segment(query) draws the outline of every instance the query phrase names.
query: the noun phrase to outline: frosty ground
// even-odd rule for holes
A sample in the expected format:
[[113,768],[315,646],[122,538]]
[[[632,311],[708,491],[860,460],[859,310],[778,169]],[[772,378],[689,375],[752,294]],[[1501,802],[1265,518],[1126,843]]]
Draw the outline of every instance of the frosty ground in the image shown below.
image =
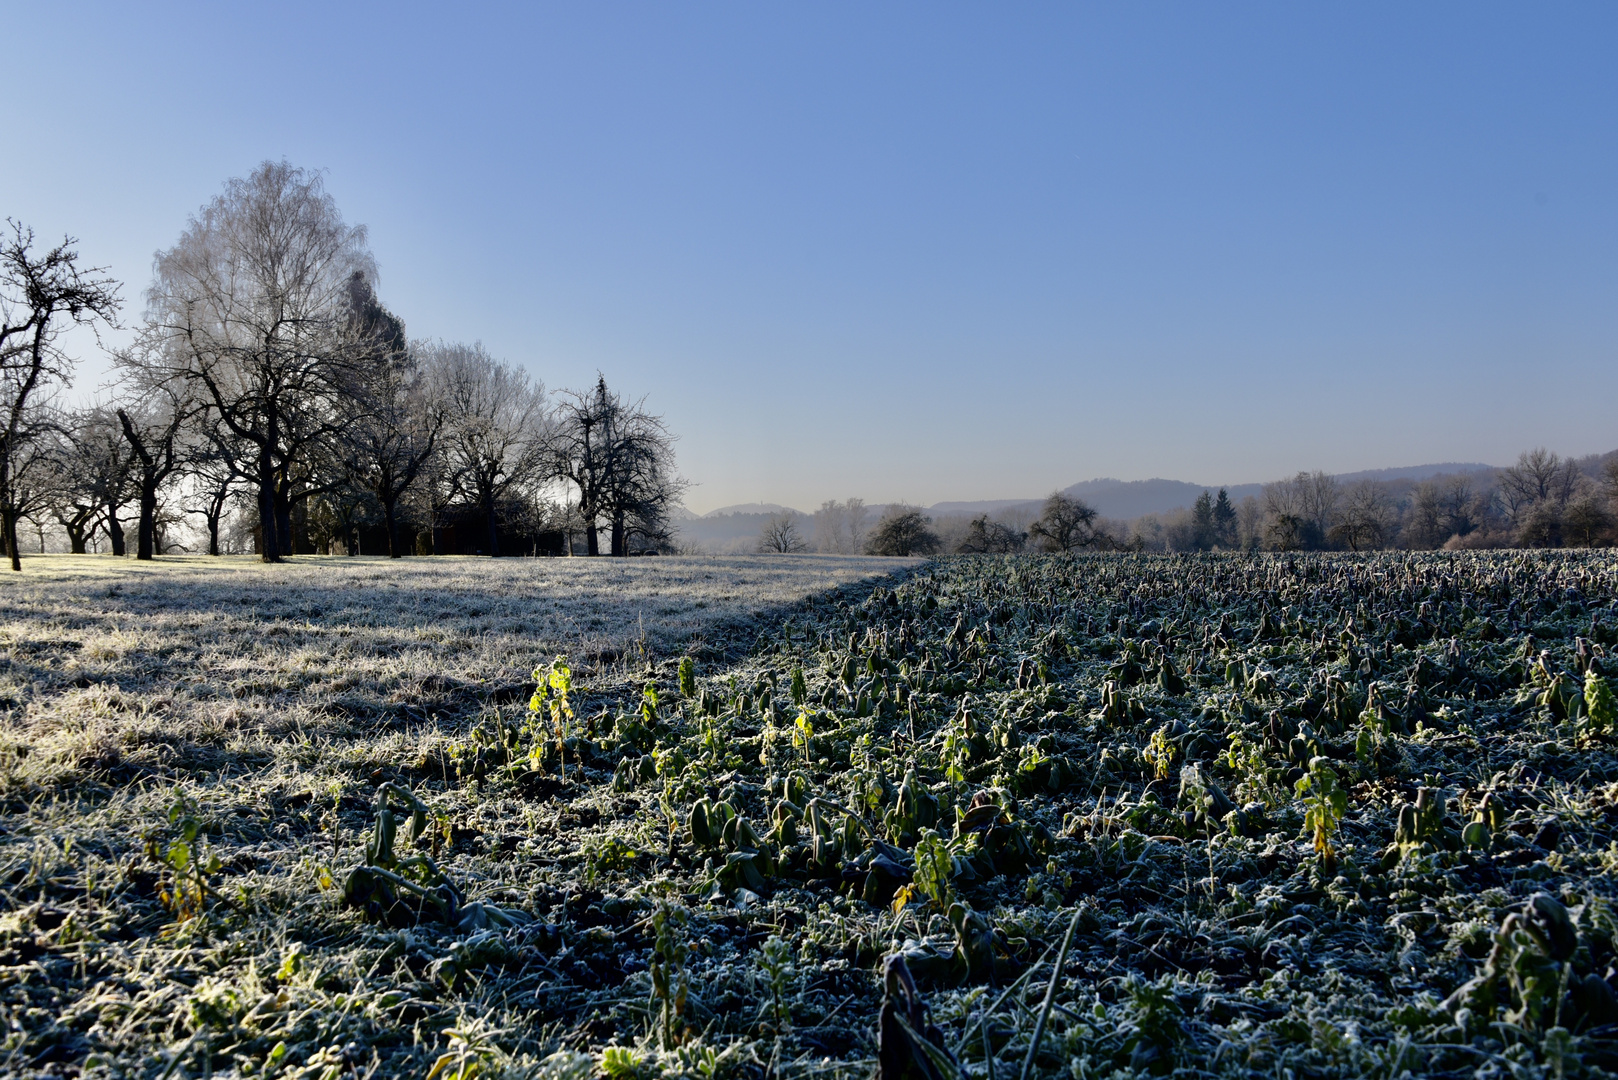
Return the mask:
[[[46,1076],[518,1077],[559,1080],[774,1080],[934,1073],[1009,1076],[1603,1076],[1618,1073],[1618,660],[1618,564],[1605,552],[965,557],[920,564],[780,558],[558,563],[300,561],[289,567],[49,561],[3,585],[7,718],[0,762],[0,1073]],[[568,695],[529,698],[533,668]]]
[[276,754],[296,740],[340,739],[450,721],[489,698],[526,700],[525,685],[533,666],[563,653],[584,678],[612,682],[676,654],[716,659],[747,649],[758,621],[783,614],[802,598],[897,570],[896,560],[823,556],[756,556],[549,560],[304,558],[273,567],[245,557],[170,557],[148,564],[99,556],[47,556],[26,560],[23,572],[0,580],[0,708],[10,712],[0,740],[6,759],[5,782],[61,786],[89,773],[161,774],[174,768],[219,768],[243,754]]

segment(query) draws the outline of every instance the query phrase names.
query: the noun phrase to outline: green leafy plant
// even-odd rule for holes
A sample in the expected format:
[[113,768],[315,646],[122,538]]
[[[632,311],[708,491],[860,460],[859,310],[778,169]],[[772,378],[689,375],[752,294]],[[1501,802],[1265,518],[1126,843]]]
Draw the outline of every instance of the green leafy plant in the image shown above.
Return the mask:
[[1592,668],[1586,672],[1583,689],[1586,722],[1589,730],[1603,734],[1612,734],[1618,730],[1618,700],[1606,679]]
[[788,993],[796,976],[796,970],[791,946],[778,935],[771,935],[760,948],[759,961],[771,992],[771,1012],[778,1031],[783,1031],[790,1027],[791,1020]]
[[641,1076],[645,1060],[642,1054],[630,1047],[613,1045],[605,1048],[602,1053],[601,1066],[602,1070],[610,1080],[634,1080]]
[[566,750],[565,741],[571,726],[576,719],[569,697],[572,687],[572,673],[563,656],[556,656],[548,670],[535,669],[533,673],[537,688],[529,703],[530,711],[536,715],[547,708],[558,754],[562,776],[566,774],[565,756]]
[[696,663],[689,655],[680,659],[677,675],[678,691],[682,699],[691,700],[696,698],[698,693],[696,681]]
[[375,823],[366,843],[364,863],[350,872],[343,889],[346,904],[363,909],[369,920],[404,925],[414,922],[430,908],[446,923],[456,923],[465,899],[426,852],[401,857],[396,850],[400,814],[407,815],[407,842],[414,843],[425,835],[431,814],[427,807],[409,791],[390,782],[379,785],[375,799]]
[[583,848],[586,882],[593,884],[612,874],[624,871],[633,865],[638,856],[637,850],[620,836],[612,835],[597,841],[587,841]]
[[1305,805],[1304,829],[1313,835],[1313,846],[1323,865],[1328,869],[1335,865],[1336,853],[1331,843],[1347,813],[1347,794],[1339,785],[1337,775],[1325,757],[1317,756],[1310,760],[1308,771],[1296,783],[1296,793]]
[[449,1041],[449,1047],[436,1059],[425,1080],[472,1080],[496,1070],[506,1056],[497,1045],[486,1025],[476,1020],[458,1024],[444,1032]]
[[947,843],[937,831],[929,829],[924,832],[918,841],[914,853],[915,866],[914,875],[914,885],[918,891],[935,905],[940,912],[947,911],[953,900],[953,890],[951,884],[953,864]]
[[1170,774],[1173,762],[1179,751],[1171,740],[1168,726],[1166,725],[1155,730],[1147,746],[1142,753],[1144,759],[1153,769],[1157,779],[1166,779]]
[[814,723],[810,714],[807,710],[801,710],[794,723],[792,734],[792,741],[794,748],[800,750],[806,763],[811,759],[811,744],[815,731]]
[[683,939],[682,931],[689,919],[685,909],[660,901],[655,907],[651,919],[654,940],[650,965],[651,996],[650,1003],[662,1046],[667,1049],[676,1045],[683,1035],[683,1016],[689,992],[689,984],[686,966],[689,950]]
[[216,896],[209,881],[221,870],[221,860],[202,833],[202,822],[197,804],[182,791],[177,792],[167,811],[167,819],[172,838],[166,843],[159,837],[154,836],[147,839],[147,856],[165,868],[167,879],[159,893],[159,899],[175,916],[176,922],[184,923],[204,912],[209,895]]

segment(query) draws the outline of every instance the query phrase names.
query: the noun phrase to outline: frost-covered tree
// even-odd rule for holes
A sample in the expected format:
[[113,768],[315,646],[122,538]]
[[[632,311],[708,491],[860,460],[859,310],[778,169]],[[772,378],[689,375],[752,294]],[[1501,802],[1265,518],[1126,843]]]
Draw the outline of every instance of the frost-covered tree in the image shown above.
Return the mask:
[[114,323],[119,309],[118,285],[99,268],[81,267],[73,237],[47,250],[35,251],[33,231],[8,218],[10,234],[0,241],[0,539],[15,571],[21,569],[16,531],[18,519],[44,507],[50,488],[44,477],[55,472],[54,428],[47,403],[50,393],[70,381],[72,361],[60,348],[61,334],[70,327]]
[[776,553],[783,554],[804,552],[807,546],[801,535],[791,514],[777,513],[769,516],[761,529],[758,544],[758,551],[765,553]]
[[1067,552],[1096,546],[1101,536],[1096,529],[1097,511],[1081,500],[1060,492],[1054,492],[1045,501],[1040,518],[1030,526],[1029,532],[1043,550]]
[[148,292],[147,335],[153,339],[140,358],[159,366],[159,374],[190,380],[233,438],[247,444],[259,518],[261,558],[271,563],[292,552],[292,508],[317,488],[311,461],[325,451],[346,418],[342,403],[353,393],[356,365],[353,334],[348,334],[353,277],[376,280],[364,228],[346,224],[318,175],[282,162],[265,162],[244,179],[234,179],[192,219],[175,246],[158,255],[154,282]]
[[496,360],[479,345],[437,343],[418,347],[435,408],[441,411],[444,479],[452,492],[460,492],[479,507],[487,532],[489,555],[499,555],[497,507],[509,494],[545,480],[550,421],[543,384],[533,381],[524,370]]
[[673,436],[661,418],[646,411],[644,399],[629,401],[609,389],[603,377],[588,391],[560,391],[556,419],[549,441],[549,474],[577,490],[579,511],[585,525],[587,553],[600,555],[599,530],[602,521],[609,526],[609,553],[627,556],[632,539],[665,543],[671,534],[670,516],[687,485],[674,469]]
[[932,554],[939,550],[938,535],[931,528],[931,522],[919,508],[901,504],[889,506],[869,535],[864,549],[868,554],[888,556],[906,556]]

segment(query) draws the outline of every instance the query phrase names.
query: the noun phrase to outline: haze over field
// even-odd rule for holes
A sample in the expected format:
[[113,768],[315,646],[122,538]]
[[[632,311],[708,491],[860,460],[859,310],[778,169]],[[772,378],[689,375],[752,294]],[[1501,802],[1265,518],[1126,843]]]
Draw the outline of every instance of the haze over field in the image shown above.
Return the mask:
[[[271,158],[321,170],[348,220],[368,226],[383,298],[422,340],[478,341],[552,387],[589,385],[597,372],[648,397],[677,433],[694,511],[761,499],[807,509],[854,491],[874,503],[1035,497],[1088,476],[1244,481],[1455,460],[1506,464],[1536,444],[1576,456],[1610,450],[1618,273],[1618,105],[1609,83],[1618,16],[1609,5],[1302,8],[742,9],[488,7],[444,13],[281,4],[273,20],[258,11],[110,5],[11,5],[5,22],[18,43],[7,134],[30,152],[0,174],[0,209],[51,237],[78,235],[85,258],[124,282],[133,326],[153,262],[221,183]],[[92,397],[107,368],[88,343],[75,393]]]

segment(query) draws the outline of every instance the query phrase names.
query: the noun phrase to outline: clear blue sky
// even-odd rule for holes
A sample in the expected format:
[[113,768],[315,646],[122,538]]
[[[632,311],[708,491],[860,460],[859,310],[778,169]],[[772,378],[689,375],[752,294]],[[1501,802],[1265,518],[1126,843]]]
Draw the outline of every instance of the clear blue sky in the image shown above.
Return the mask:
[[[153,255],[223,183],[269,157],[321,169],[347,219],[367,225],[382,269],[381,293],[417,336],[477,340],[555,387],[584,385],[597,371],[663,413],[678,432],[694,510],[760,499],[811,508],[827,497],[919,501],[1034,495],[1097,475],[1242,483],[1315,467],[1337,471],[1447,460],[1507,461],[1532,444],[1579,454],[1618,448],[1618,8],[1610,4],[922,4],[224,5],[56,5],[5,0],[9,63],[0,213],[81,238],[84,253],[126,280],[135,316]],[[80,388],[94,387],[102,363],[87,357]]]

